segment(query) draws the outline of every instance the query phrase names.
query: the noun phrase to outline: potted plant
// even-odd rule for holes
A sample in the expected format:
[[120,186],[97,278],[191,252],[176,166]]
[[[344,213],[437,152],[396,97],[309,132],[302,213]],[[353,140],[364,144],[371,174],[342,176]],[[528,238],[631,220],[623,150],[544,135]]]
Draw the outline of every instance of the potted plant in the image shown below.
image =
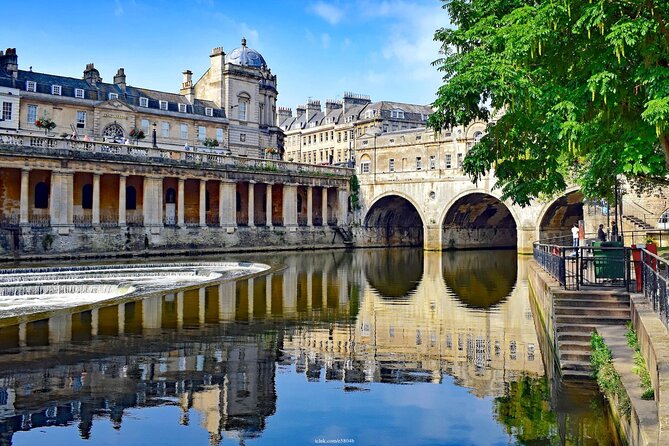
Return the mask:
[[278,148],[274,147],[266,147],[265,150],[266,158],[276,159],[276,156],[274,156],[279,154],[279,152]]
[[48,118],[44,117],[40,118],[35,121],[35,125],[39,128],[43,129],[45,131],[45,135],[56,127],[56,123],[52,120]]
[[137,142],[137,141],[145,138],[145,134],[143,130],[138,128],[135,128],[131,129],[129,134],[130,138]]
[[203,140],[203,145],[208,148],[211,149],[212,149],[219,146],[219,142],[217,139],[211,138],[207,138]]

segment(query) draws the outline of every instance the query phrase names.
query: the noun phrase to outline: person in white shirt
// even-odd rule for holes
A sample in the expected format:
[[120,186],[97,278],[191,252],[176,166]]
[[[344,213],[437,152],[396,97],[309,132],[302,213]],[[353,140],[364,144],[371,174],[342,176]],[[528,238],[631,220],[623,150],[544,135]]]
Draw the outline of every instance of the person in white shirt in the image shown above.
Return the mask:
[[574,224],[574,225],[571,229],[572,234],[573,242],[572,246],[576,247],[579,246],[579,229],[578,224]]

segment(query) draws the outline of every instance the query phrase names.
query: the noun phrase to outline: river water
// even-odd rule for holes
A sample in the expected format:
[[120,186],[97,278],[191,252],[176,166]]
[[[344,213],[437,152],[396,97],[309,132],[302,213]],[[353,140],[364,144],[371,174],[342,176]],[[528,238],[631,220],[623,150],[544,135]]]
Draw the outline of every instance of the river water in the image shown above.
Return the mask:
[[510,251],[483,251],[430,253],[409,249],[373,250],[232,255],[207,259],[219,261],[256,261],[272,265],[272,269],[241,280],[219,282],[161,293],[147,298],[126,298],[72,310],[59,309],[38,318],[0,321],[0,445],[305,445],[328,444],[381,445],[618,445],[604,401],[592,385],[565,386],[551,380],[552,370],[545,368],[529,298],[526,271],[527,260]]

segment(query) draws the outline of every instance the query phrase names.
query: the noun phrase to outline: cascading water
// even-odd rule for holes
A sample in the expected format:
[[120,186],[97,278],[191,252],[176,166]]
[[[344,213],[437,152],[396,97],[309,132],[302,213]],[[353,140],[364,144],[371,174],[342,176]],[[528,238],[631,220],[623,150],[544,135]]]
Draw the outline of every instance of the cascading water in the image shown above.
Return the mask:
[[139,294],[192,285],[208,281],[254,273],[269,269],[267,265],[238,262],[186,262],[176,263],[101,265],[7,269],[0,270],[0,318],[26,314],[61,308],[90,304],[134,293]]

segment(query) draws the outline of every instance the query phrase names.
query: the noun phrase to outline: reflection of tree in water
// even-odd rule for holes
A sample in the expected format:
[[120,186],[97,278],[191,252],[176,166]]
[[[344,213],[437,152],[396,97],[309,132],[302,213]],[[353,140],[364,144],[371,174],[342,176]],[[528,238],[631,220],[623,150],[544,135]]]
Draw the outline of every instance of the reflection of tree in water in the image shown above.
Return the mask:
[[619,445],[620,443],[616,435],[610,428],[604,402],[598,394],[591,395],[586,391],[581,393],[575,398],[593,398],[588,410],[577,412],[568,400],[575,395],[557,397],[561,400],[551,406],[551,397],[547,377],[532,377],[525,375],[515,382],[510,383],[504,396],[496,398],[494,402],[494,411],[496,419],[503,425],[507,434],[513,435],[516,442],[521,445],[562,445],[566,444],[600,446]]
[[460,300],[468,306],[478,308],[487,308],[499,303],[511,294],[517,278],[517,254],[515,250],[496,250],[494,251],[451,251],[443,253],[443,274],[445,283],[455,294]]
[[393,300],[408,299],[418,286],[423,274],[423,251],[419,249],[386,249],[382,250],[368,250],[365,254],[364,270],[367,281],[383,298]]

